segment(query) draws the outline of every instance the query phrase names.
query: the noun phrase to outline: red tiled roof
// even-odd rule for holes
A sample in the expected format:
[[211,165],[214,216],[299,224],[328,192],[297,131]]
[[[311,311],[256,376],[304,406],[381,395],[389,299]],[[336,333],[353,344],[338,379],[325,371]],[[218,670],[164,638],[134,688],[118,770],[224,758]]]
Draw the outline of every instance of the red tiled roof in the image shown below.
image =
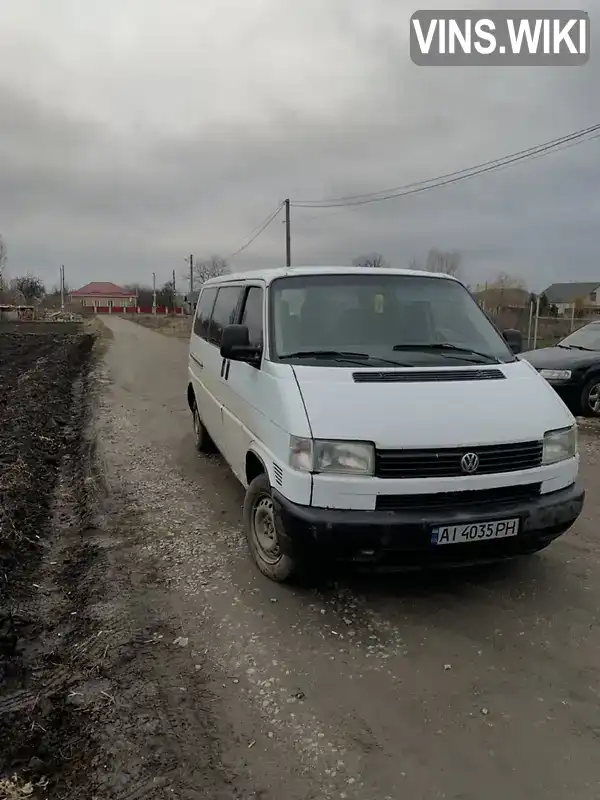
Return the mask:
[[79,289],[72,292],[72,296],[98,296],[110,298],[113,297],[131,297],[136,295],[136,291],[129,291],[110,282],[92,282]]

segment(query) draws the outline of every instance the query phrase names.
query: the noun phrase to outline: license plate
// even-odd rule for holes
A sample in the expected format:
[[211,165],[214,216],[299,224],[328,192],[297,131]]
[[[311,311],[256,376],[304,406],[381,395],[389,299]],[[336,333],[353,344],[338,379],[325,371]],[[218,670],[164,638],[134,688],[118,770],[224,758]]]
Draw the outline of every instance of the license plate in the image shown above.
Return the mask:
[[519,527],[519,518],[499,521],[439,526],[432,529],[431,536],[431,543],[435,545],[441,545],[458,544],[504,538],[518,535]]

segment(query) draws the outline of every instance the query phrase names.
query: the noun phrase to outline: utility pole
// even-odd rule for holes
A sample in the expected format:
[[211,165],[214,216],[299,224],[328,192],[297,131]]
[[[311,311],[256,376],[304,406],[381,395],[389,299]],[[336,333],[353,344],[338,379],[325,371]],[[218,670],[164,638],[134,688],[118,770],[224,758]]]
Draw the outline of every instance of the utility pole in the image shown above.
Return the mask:
[[285,203],[285,215],[286,237],[286,266],[291,266],[291,231],[290,208],[290,200],[286,198]]
[[172,275],[172,302],[173,312],[175,312],[176,300],[176,275],[175,270],[173,270]]
[[156,276],[155,272],[152,273],[153,277],[153,313],[156,313]]
[[540,294],[538,294],[536,300],[535,321],[534,328],[533,345],[533,349],[537,348],[538,330],[540,307]]
[[61,306],[61,310],[64,311],[64,291],[65,287],[64,268],[63,264],[60,269],[60,286]]
[[194,267],[194,261],[193,254],[190,254],[189,259],[189,272],[190,294],[190,303],[192,303],[192,296],[194,288],[194,273],[193,275]]

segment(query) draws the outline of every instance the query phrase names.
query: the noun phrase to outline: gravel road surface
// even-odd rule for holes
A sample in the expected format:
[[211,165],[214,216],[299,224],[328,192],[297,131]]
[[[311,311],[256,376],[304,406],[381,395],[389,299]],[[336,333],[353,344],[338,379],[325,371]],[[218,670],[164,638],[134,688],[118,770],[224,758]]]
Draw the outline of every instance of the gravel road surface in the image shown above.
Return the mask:
[[[97,612],[144,631],[145,650],[131,652],[140,718],[155,720],[137,739],[139,767],[121,797],[220,798],[394,800],[401,798],[472,800],[595,800],[600,797],[600,609],[599,501],[594,490],[600,479],[600,438],[593,428],[582,429],[583,477],[589,493],[584,516],[574,529],[543,554],[511,566],[443,576],[340,577],[317,589],[282,588],[262,577],[247,557],[241,529],[242,490],[220,459],[196,456],[186,398],[187,342],[166,337],[122,319],[110,316],[106,321],[115,336],[108,350],[98,429],[112,512],[111,531],[103,543],[115,576],[113,598]],[[131,768],[132,751],[117,736],[113,756]]]

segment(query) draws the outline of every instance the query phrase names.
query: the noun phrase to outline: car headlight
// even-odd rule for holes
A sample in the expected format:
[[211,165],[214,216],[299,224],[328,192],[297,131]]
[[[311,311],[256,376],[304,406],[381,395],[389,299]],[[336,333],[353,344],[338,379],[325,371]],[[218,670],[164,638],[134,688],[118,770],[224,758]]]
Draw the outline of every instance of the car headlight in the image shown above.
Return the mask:
[[571,370],[562,370],[546,369],[542,369],[538,372],[542,377],[549,381],[569,380],[571,377]]
[[290,441],[290,465],[296,469],[309,472],[322,473],[365,475],[373,475],[374,471],[375,455],[373,443],[331,440],[316,440],[291,436]]
[[543,445],[543,464],[551,464],[572,458],[578,453],[577,430],[577,426],[556,430],[549,431],[544,434]]

